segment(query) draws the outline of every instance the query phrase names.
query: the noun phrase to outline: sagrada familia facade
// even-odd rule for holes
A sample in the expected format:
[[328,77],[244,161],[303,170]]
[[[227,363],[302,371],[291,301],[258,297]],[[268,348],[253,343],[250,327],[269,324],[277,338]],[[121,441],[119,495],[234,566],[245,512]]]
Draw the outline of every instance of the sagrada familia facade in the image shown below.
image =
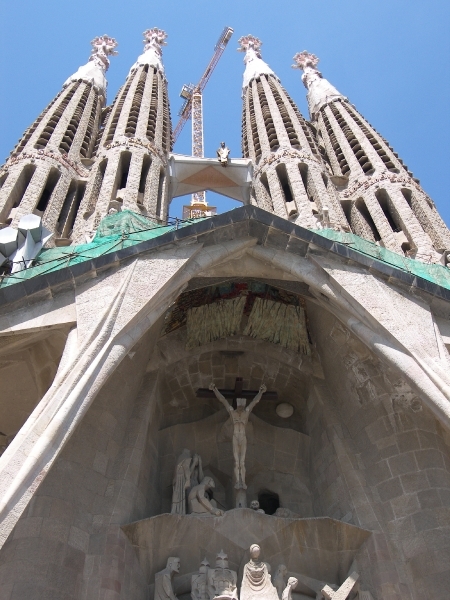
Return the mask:
[[[0,172],[0,600],[447,600],[450,587],[450,235],[432,200],[386,140],[318,70],[318,57],[305,51],[294,55],[294,67],[302,69],[310,113],[307,120],[261,55],[261,40],[248,34],[239,40],[244,59],[242,130],[242,157],[200,158],[173,153],[171,116],[162,54],[166,33],[156,28],[145,31],[145,46],[112,103],[107,106],[105,74],[118,43],[107,35],[94,39],[90,60],[76,71],[22,137]],[[243,206],[223,214],[170,224],[167,215],[173,197],[211,190],[240,201]]]

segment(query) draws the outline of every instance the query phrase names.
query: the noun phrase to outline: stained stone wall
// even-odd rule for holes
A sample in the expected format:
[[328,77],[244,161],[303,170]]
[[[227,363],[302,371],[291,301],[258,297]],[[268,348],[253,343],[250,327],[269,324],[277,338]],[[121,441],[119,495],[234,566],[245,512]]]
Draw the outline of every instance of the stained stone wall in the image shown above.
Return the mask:
[[311,481],[316,485],[314,511],[341,518],[374,532],[357,561],[365,584],[377,598],[402,599],[411,598],[415,600],[445,598],[450,580],[449,558],[450,546],[450,437],[401,378],[379,362],[332,316],[321,311],[320,328],[312,306],[310,310],[311,329],[323,362],[327,393],[318,387],[308,400],[311,443]]
[[154,402],[137,395],[151,344],[147,337],[139,344],[133,357],[127,357],[104,387],[22,516],[2,550],[0,557],[0,598],[15,600],[57,598],[61,600],[100,598],[115,600],[130,598],[146,600],[146,590],[134,551],[120,528],[120,524],[144,517],[149,480],[147,430]]

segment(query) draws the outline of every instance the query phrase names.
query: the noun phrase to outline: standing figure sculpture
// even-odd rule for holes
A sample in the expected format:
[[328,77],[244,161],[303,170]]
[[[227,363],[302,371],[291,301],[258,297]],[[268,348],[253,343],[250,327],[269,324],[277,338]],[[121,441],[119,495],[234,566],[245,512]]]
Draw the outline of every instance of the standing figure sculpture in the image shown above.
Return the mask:
[[228,163],[229,159],[230,149],[226,146],[225,142],[221,142],[219,148],[216,152],[218,157],[218,161],[220,162],[221,166],[226,167]]
[[179,573],[180,567],[180,559],[177,557],[168,557],[166,568],[155,574],[155,587],[154,600],[178,600],[173,591],[172,584],[172,579],[175,573]]
[[203,477],[203,473],[201,465],[201,459],[196,453],[192,458],[190,450],[184,449],[177,461],[174,474],[173,483],[173,489],[171,510],[171,514],[175,514],[186,515],[186,495],[193,482],[192,479],[194,473],[194,479],[199,476]]
[[268,564],[259,560],[260,548],[257,544],[253,544],[250,548],[250,561],[244,567],[242,583],[240,593],[240,600],[279,600],[277,591],[272,582],[270,576],[270,568]]
[[247,444],[246,429],[250,414],[254,407],[260,400],[267,389],[263,383],[260,387],[259,391],[247,408],[245,398],[237,398],[237,407],[235,410],[218,390],[214,383],[210,383],[209,389],[213,391],[218,400],[224,405],[230,416],[233,426],[233,453],[234,457],[235,485],[235,489],[247,489],[245,482],[245,460]]

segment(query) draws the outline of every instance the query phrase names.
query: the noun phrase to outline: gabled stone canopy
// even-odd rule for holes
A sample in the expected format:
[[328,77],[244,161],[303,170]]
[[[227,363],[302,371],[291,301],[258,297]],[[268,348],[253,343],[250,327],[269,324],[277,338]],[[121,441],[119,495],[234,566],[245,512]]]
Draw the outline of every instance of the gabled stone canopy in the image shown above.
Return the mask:
[[[263,379],[294,407],[296,417],[286,428],[271,418],[273,407],[262,405],[251,421],[256,440],[264,432],[265,446],[249,446],[249,491],[256,494],[264,484],[279,496],[283,505],[304,518],[327,517],[347,521],[373,533],[355,557],[366,586],[381,598],[397,598],[397,590],[439,589],[439,580],[419,568],[429,549],[410,558],[402,543],[406,539],[417,548],[445,535],[446,501],[450,485],[448,353],[433,317],[448,318],[449,291],[377,261],[249,205],[131,247],[0,289],[0,334],[7,338],[54,326],[71,328],[54,382],[0,459],[2,569],[19,577],[26,552],[54,552],[49,560],[51,568],[37,585],[41,594],[57,589],[52,573],[57,573],[66,597],[75,598],[81,585],[89,598],[108,586],[100,574],[105,566],[122,594],[145,600],[148,596],[147,582],[132,547],[119,526],[158,515],[166,509],[167,483],[185,431],[198,444],[208,470],[218,480],[218,497],[229,508],[228,476],[233,460],[220,449],[228,446],[224,411],[218,405],[197,399],[194,391],[214,380],[220,386],[230,386],[236,375],[243,376],[246,388],[254,386]],[[311,356],[296,355],[267,342],[234,335],[186,353],[182,328],[164,336],[166,312],[183,291],[235,279],[253,279],[299,295],[304,299],[312,348]],[[213,447],[205,433],[216,429],[225,437]],[[435,509],[420,508],[432,495]],[[55,527],[61,547],[54,546]],[[84,570],[85,561],[90,561],[93,570]]]

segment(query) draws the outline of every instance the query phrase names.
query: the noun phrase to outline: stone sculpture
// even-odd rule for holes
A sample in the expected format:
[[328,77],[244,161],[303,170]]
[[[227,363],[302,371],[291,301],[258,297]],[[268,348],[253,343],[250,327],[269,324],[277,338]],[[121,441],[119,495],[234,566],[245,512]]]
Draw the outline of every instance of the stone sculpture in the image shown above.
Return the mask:
[[208,584],[209,600],[215,599],[228,600],[237,600],[238,596],[237,591],[237,573],[229,568],[228,557],[226,553],[222,550],[216,557],[216,567],[208,569]]
[[247,408],[245,398],[237,398],[237,408],[235,409],[231,406],[222,394],[218,390],[214,383],[210,383],[209,389],[213,391],[218,400],[224,405],[230,416],[233,426],[233,451],[234,459],[235,485],[235,489],[247,489],[245,482],[245,458],[247,445],[246,428],[250,414],[254,407],[260,400],[262,396],[267,389],[264,384],[261,385],[258,393]]
[[189,509],[192,514],[211,514],[215,516],[221,516],[224,514],[222,510],[217,509],[213,500],[209,500],[206,494],[206,491],[215,488],[214,480],[209,476],[203,478],[201,483],[193,487],[189,493],[188,500]]
[[177,557],[168,557],[166,568],[155,574],[155,589],[154,600],[178,600],[173,591],[172,584],[172,579],[175,573],[179,573],[180,567],[180,559]]
[[218,161],[219,161],[222,167],[226,167],[228,163],[229,159],[230,149],[226,146],[225,142],[221,142],[219,148],[216,152],[218,157]]
[[199,572],[191,576],[191,596],[192,600],[211,600],[208,591],[208,573],[209,563],[205,557],[201,563],[199,568]]
[[270,576],[270,568],[268,564],[259,560],[260,552],[260,548],[257,544],[253,544],[250,548],[250,561],[244,567],[242,583],[240,593],[240,600],[278,600],[277,590],[272,583]]
[[262,514],[266,514],[264,510],[260,508],[260,505],[258,500],[252,500],[250,504],[250,509]]
[[280,564],[277,569],[272,579],[274,585],[277,591],[278,596],[281,600],[286,586],[287,568],[284,564]]
[[298,583],[298,580],[294,577],[290,577],[286,586],[282,593],[281,599],[284,600],[292,600],[292,589],[294,589]]
[[186,515],[186,496],[187,490],[192,486],[191,481],[195,473],[197,473],[197,478],[199,475],[203,476],[201,464],[201,458],[196,454],[192,458],[190,450],[184,449],[180,456],[178,458],[174,473],[173,484],[173,492],[172,499],[171,514],[175,514]]

